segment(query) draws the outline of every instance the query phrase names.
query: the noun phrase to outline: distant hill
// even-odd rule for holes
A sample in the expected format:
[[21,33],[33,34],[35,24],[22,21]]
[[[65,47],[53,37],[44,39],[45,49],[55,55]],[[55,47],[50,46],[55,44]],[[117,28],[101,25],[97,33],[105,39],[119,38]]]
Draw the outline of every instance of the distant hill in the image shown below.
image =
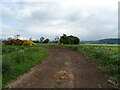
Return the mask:
[[96,44],[120,44],[120,38],[107,38],[109,39],[104,39],[93,41],[81,41],[81,43],[85,43]]

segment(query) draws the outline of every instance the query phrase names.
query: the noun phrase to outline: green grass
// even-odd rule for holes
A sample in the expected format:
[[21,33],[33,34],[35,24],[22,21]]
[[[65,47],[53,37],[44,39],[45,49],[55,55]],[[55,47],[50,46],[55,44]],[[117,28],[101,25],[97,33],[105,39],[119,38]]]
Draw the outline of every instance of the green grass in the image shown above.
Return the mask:
[[79,44],[82,46],[98,46],[103,47],[110,50],[117,51],[118,53],[118,49],[120,49],[119,45],[117,44]]
[[2,44],[0,44],[0,89],[2,89]]
[[118,52],[118,51],[120,48],[120,47],[113,47],[112,47],[109,46],[104,48],[108,48],[110,50],[112,50]]
[[86,45],[99,46],[118,46],[118,44],[79,44],[82,45]]
[[45,49],[37,46],[13,46],[3,45],[2,48],[2,80],[3,78],[2,82],[2,86],[5,87],[10,81],[15,79],[20,75],[30,70],[30,68],[31,68],[36,65],[42,62],[49,54]]
[[49,44],[39,44],[41,45],[31,46],[9,46],[3,45],[2,51],[3,51],[2,55],[3,63],[3,83],[2,81],[3,85],[4,88],[7,84],[9,82],[14,79],[15,79],[20,75],[28,71],[29,71],[29,69],[37,64],[42,62],[48,55],[48,52],[44,49],[40,47],[56,47],[65,48],[69,48],[80,51],[82,53],[87,56],[97,64],[99,68],[109,76],[109,79],[113,81],[119,85],[120,80],[120,76],[119,72],[120,68],[120,63],[118,51],[118,47],[117,46],[103,45],[90,45],[86,44],[76,45],[67,45]]
[[[120,63],[118,62],[120,62],[119,58],[118,49],[119,47],[114,46],[113,48],[113,46],[105,45],[106,46],[98,45],[99,46],[95,45],[90,44],[92,45],[82,45],[84,44],[80,45],[63,45],[53,44],[49,44],[49,46],[53,47],[68,48],[69,48],[80,51],[82,53],[86,56],[87,56],[91,59],[89,60],[93,60],[95,63],[96,61],[96,63],[100,69],[108,75],[110,80],[114,81],[117,85],[119,85],[120,79],[120,72],[119,74],[120,67]],[[42,45],[45,46],[47,45]]]
[[119,71],[120,69],[120,65],[119,61],[120,63],[118,51],[118,47],[113,47],[103,46],[105,47],[99,46],[79,46],[77,49],[81,52],[87,56],[89,56],[91,59],[92,60],[98,64],[99,68],[100,68],[105,72],[106,72],[109,77],[109,79],[115,82],[119,85],[120,83],[119,84],[120,80],[120,75]]

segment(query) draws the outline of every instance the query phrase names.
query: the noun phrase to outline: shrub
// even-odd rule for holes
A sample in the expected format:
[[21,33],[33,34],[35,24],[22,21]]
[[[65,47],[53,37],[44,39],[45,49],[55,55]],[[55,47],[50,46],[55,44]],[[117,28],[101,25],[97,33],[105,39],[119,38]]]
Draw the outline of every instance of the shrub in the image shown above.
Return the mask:
[[47,39],[42,42],[44,43],[48,43],[49,41],[49,39]]
[[31,41],[24,40],[16,39],[12,39],[8,41],[4,41],[2,42],[6,45],[27,45],[30,46],[35,45],[37,44]]
[[80,42],[79,38],[71,35],[72,36],[66,36],[64,33],[62,37],[61,35],[60,42],[60,43],[69,44],[78,44]]

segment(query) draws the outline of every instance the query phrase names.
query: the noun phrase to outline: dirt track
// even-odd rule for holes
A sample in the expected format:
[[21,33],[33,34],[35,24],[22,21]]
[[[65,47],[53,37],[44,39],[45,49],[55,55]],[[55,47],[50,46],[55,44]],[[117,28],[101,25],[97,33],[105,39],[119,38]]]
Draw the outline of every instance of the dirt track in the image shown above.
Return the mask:
[[15,81],[9,84],[8,87],[11,88],[108,88],[112,87],[107,81],[107,79],[103,73],[89,60],[83,55],[77,51],[68,49],[52,48],[47,49],[49,50],[51,54],[46,61],[45,61],[41,64],[40,64],[35,67],[31,69],[31,71],[21,76]]

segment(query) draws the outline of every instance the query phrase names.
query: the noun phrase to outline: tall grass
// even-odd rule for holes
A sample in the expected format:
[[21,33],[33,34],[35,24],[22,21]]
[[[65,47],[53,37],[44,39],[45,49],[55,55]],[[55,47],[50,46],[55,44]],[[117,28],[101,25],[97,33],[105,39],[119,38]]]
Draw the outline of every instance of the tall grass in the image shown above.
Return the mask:
[[32,46],[9,46],[3,45],[2,50],[3,54],[2,52],[2,73],[3,79],[2,83],[4,88],[7,84],[8,83],[12,80],[16,78],[20,75],[28,71],[29,71],[29,69],[37,64],[41,63],[49,54],[46,50],[40,47]]
[[119,84],[120,79],[120,75],[119,71],[120,69],[120,65],[119,61],[120,63],[118,51],[116,51],[109,49],[105,47],[93,46],[80,46],[76,49],[78,50],[87,56],[89,56],[91,59],[92,60],[96,62],[103,71],[107,73],[110,77],[108,78],[110,79],[118,84]]
[[0,44],[0,89],[2,89],[2,44]]

